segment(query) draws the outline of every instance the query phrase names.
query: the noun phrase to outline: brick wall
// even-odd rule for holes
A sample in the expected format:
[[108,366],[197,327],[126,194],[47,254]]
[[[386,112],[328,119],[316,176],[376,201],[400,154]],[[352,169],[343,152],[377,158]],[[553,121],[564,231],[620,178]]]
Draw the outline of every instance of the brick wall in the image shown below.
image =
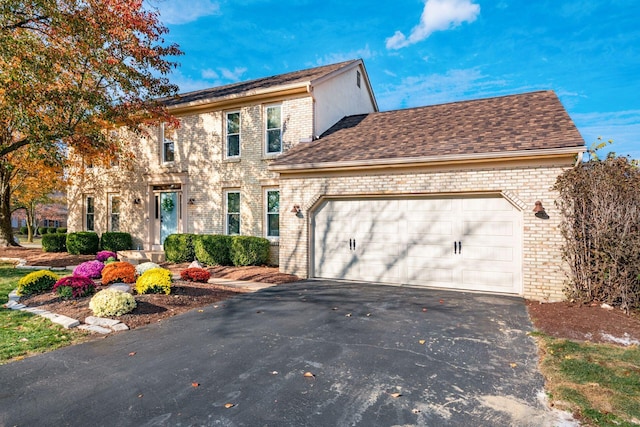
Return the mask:
[[[470,168],[432,171],[428,169],[399,173],[338,174],[322,176],[282,175],[280,184],[282,213],[280,220],[281,233],[280,246],[280,267],[282,271],[308,278],[309,270],[310,221],[313,209],[323,197],[358,195],[409,195],[468,194],[480,192],[501,193],[523,212],[523,295],[530,299],[555,301],[562,300],[565,277],[561,260],[562,239],[559,230],[560,217],[553,204],[558,195],[551,189],[557,177],[569,165],[563,162],[555,165]],[[542,201],[550,218],[543,220],[535,217],[532,211],[536,200]],[[302,218],[289,213],[290,207],[296,204],[302,207]]]

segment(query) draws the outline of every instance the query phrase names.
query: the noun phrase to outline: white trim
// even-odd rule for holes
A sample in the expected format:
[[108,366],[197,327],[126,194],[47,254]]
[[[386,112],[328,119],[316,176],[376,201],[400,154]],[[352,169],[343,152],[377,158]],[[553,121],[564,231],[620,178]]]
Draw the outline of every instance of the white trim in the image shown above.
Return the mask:
[[328,169],[357,168],[392,166],[416,166],[422,164],[435,164],[449,162],[482,161],[486,161],[494,159],[525,158],[535,158],[550,157],[562,155],[581,154],[586,150],[586,146],[561,148],[513,151],[505,151],[489,153],[458,154],[452,155],[429,156],[419,157],[405,157],[385,159],[378,159],[309,163],[304,163],[292,165],[270,165],[269,169],[273,171],[277,171],[281,173],[308,170],[324,170]]
[[[223,125],[224,137],[224,159],[228,159],[232,160],[239,159],[242,153],[241,147],[242,139],[242,116],[240,110],[231,110],[224,112],[224,121]],[[230,134],[228,132],[228,116],[231,114],[238,114],[238,154],[233,156],[229,156],[229,143],[228,138]],[[230,135],[235,135],[234,133]]]
[[[176,147],[176,143],[175,139],[165,138],[165,123],[161,123],[160,134],[161,132],[160,145],[160,160],[162,165],[169,165],[174,163],[175,161]],[[173,160],[167,160],[165,154],[165,144],[171,143],[173,147]]]
[[[107,231],[112,232],[116,231],[120,232],[120,220],[122,208],[121,204],[122,200],[120,193],[108,193],[107,201],[108,205],[107,208],[108,212],[107,221]],[[114,196],[118,198],[120,203],[119,210],[117,213],[118,219],[118,230],[113,230],[113,200]]]
[[[84,231],[95,231],[96,226],[95,205],[95,195],[86,195],[84,196],[83,219]],[[93,221],[93,228],[91,229],[88,228],[88,218],[89,214],[88,210],[89,204],[89,199],[92,199],[93,212],[91,213]]]

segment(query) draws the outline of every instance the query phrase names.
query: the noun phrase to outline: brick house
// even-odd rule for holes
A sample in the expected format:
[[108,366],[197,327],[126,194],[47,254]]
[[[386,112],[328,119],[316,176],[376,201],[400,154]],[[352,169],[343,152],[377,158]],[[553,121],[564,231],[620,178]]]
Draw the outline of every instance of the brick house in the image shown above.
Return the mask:
[[[554,208],[555,192],[551,189],[558,175],[579,161],[585,143],[554,92],[545,91],[379,113],[362,60],[348,62],[187,94],[168,103],[183,125],[170,138],[159,129],[156,138],[131,142],[137,153],[135,165],[120,174],[120,181],[102,179],[102,184],[79,182],[70,193],[70,200],[79,202],[74,210],[70,204],[69,228],[80,230],[92,223],[97,232],[109,229],[109,201],[117,195],[123,215],[117,223],[145,249],[159,248],[164,236],[171,232],[245,234],[269,237],[278,246],[280,271],[304,277],[355,280],[377,283],[402,284],[507,293],[540,300],[561,300],[564,277],[561,255],[560,219]],[[539,200],[546,211],[532,211]],[[164,217],[171,206],[174,217]]]

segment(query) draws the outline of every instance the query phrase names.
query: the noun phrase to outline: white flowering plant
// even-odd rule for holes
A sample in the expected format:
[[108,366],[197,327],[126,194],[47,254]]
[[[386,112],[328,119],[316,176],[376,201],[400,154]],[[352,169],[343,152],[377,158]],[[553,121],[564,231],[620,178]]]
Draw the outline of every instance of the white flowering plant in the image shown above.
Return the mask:
[[105,289],[93,296],[89,303],[89,307],[96,316],[119,316],[130,312],[136,308],[137,304],[133,296],[127,292],[125,292],[109,289]]

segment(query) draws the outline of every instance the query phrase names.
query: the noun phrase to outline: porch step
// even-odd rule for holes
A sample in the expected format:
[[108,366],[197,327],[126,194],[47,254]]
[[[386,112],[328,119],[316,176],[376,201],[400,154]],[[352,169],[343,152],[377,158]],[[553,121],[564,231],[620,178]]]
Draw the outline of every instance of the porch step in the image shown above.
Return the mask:
[[127,250],[125,251],[118,251],[117,254],[119,260],[128,262],[135,265],[140,264],[145,262],[149,262],[160,263],[165,261],[165,256],[164,251],[157,251],[135,250]]

